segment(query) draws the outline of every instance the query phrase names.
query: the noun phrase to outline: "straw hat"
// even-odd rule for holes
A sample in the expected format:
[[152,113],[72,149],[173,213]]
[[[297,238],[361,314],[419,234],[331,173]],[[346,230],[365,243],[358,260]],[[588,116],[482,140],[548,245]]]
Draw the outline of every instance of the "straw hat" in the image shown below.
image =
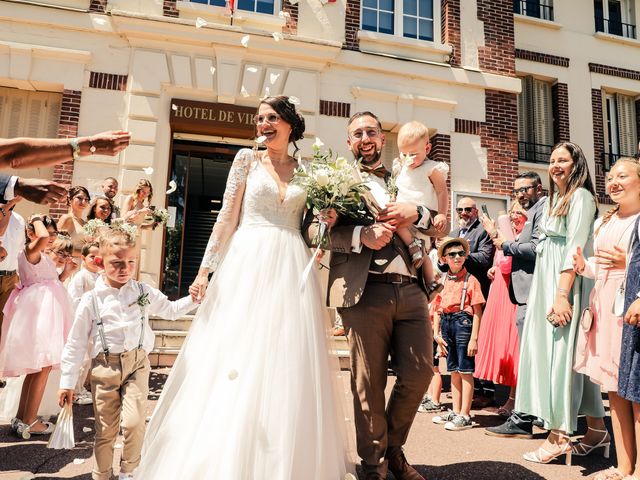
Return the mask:
[[458,244],[462,245],[466,255],[469,255],[470,250],[468,242],[464,238],[458,237],[453,238],[449,237],[443,239],[438,249],[438,254],[439,258],[443,258],[444,252],[450,245],[454,244]]

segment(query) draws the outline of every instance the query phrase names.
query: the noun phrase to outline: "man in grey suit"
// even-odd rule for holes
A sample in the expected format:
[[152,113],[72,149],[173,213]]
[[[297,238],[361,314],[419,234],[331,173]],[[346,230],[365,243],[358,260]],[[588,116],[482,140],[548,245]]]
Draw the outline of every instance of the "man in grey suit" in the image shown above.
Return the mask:
[[[527,211],[528,219],[517,239],[513,241],[506,240],[502,237],[492,221],[483,216],[482,220],[496,248],[500,248],[506,256],[512,257],[512,267],[509,286],[509,293],[512,303],[517,304],[516,317],[516,323],[518,330],[519,338],[522,338],[523,326],[526,312],[527,304],[536,258],[536,247],[539,241],[537,228],[543,213],[543,205],[546,199],[543,195],[542,183],[538,174],[534,172],[524,172],[515,179],[513,192],[517,200]],[[514,411],[508,420],[500,426],[487,428],[486,433],[491,436],[525,438],[532,438],[533,416]]]

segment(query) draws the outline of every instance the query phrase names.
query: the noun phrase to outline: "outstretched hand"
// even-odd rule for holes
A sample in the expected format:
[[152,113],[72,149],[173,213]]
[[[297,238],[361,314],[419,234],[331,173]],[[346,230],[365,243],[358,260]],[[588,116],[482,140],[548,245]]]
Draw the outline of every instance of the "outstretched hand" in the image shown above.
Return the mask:
[[89,141],[95,148],[95,154],[113,156],[117,154],[128,146],[131,138],[131,133],[124,131],[105,131],[89,137]]

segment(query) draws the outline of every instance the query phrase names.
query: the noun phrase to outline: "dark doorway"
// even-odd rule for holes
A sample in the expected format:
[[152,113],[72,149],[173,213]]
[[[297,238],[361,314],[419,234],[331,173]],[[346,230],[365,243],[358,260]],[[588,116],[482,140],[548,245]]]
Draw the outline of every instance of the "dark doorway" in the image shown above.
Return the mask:
[[222,203],[222,199],[229,170],[236,153],[242,146],[217,143],[205,143],[174,140],[172,149],[171,178],[177,185],[177,190],[168,196],[168,207],[174,210],[175,224],[167,229],[164,249],[163,292],[172,298],[188,295],[188,288],[196,277],[208,241]]

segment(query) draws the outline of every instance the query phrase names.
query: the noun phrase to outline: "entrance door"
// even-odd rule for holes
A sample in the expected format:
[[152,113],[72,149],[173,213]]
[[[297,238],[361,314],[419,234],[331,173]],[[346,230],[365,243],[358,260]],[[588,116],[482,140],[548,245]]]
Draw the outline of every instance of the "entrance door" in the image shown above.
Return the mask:
[[188,295],[188,288],[196,277],[208,241],[222,203],[222,199],[229,171],[235,155],[241,146],[214,143],[204,143],[173,140],[171,179],[177,183],[177,190],[168,196],[168,205],[175,219],[175,225],[168,228],[165,238],[163,292],[172,298]]

